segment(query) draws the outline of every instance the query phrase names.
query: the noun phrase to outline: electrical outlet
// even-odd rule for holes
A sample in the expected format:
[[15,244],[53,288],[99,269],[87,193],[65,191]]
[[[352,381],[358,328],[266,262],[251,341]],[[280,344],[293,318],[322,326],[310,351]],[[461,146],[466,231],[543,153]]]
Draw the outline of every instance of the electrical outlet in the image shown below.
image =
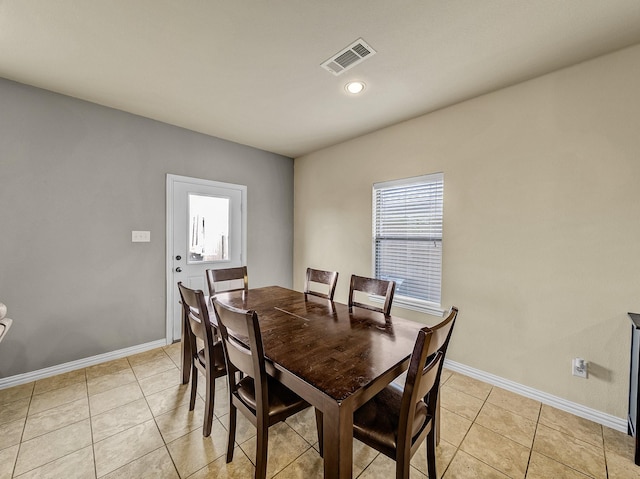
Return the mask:
[[588,363],[584,359],[580,358],[574,358],[572,361],[572,375],[586,379],[588,376]]

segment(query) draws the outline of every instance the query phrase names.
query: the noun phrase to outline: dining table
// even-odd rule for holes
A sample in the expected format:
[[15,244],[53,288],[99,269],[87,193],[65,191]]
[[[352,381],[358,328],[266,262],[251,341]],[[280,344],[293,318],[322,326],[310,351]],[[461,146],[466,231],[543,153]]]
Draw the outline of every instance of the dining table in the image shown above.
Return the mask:
[[[351,309],[345,304],[277,286],[269,286],[249,290],[218,293],[215,297],[221,303],[244,310],[254,310],[258,316],[268,373],[308,402],[320,412],[317,417],[322,419],[323,440],[321,448],[324,460],[324,478],[351,478],[353,455],[353,412],[383,389],[407,369],[418,331],[424,324],[356,307]],[[182,341],[183,359],[182,380],[185,384],[189,379],[189,341]],[[211,321],[215,323],[215,315],[209,299]]]

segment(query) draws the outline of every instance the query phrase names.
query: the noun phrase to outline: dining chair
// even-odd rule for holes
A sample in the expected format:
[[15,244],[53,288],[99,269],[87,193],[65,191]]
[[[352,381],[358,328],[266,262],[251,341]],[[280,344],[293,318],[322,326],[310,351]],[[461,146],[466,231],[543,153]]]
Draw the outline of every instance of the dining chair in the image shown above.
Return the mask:
[[[348,302],[350,312],[354,306],[380,312],[386,316],[390,315],[395,288],[395,282],[372,278],[363,277],[352,274],[351,278]],[[355,301],[354,296],[355,291],[382,296],[385,298],[384,305],[382,308]]]
[[[433,354],[437,351],[441,351],[445,357],[458,313],[458,308],[453,305],[444,316],[443,320],[437,324],[430,327],[433,334],[429,350],[429,355]],[[436,446],[439,442],[440,420],[440,397],[438,388],[436,395],[435,417],[436,439]],[[437,383],[439,388],[441,377],[442,366],[438,373]]]
[[[255,479],[264,479],[266,475],[267,461],[268,431],[269,427],[309,407],[308,403],[275,379],[266,373],[264,353],[261,333],[256,312],[237,309],[223,304],[214,299],[213,304],[222,339],[227,369],[230,412],[229,411],[228,444],[226,462],[231,462],[233,458],[236,428],[236,414],[238,409],[250,420],[257,430]],[[244,373],[242,379],[237,380],[236,372]]]
[[[218,337],[216,329],[211,322],[207,307],[204,293],[200,290],[189,289],[180,282],[178,284],[183,307],[184,332],[187,337],[182,339],[190,342],[191,360],[191,388],[189,410],[194,410],[197,391],[198,377],[198,371],[202,372],[206,380],[205,395],[205,412],[203,428],[203,436],[208,437],[211,433],[215,396],[215,379],[226,374],[226,366],[222,343]],[[203,348],[199,350],[196,344],[196,337],[203,342]]]
[[394,382],[354,412],[354,437],[396,461],[396,479],[409,479],[410,460],[426,438],[428,476],[436,479],[436,428],[439,416],[439,386],[441,373],[446,353],[458,312],[457,308],[452,307],[444,320],[432,328],[426,327],[420,330],[412,353],[404,387]]
[[[206,269],[206,277],[210,296],[213,297],[218,292],[239,291],[241,290],[248,291],[248,275],[246,266],[238,267],[223,269]],[[243,287],[239,287],[221,290],[215,288],[216,283],[227,281],[243,281]]]
[[[305,294],[309,294],[328,299],[332,301],[333,300],[338,278],[338,272],[333,271],[333,272],[308,268],[307,267],[304,291]],[[311,289],[311,283],[318,283],[328,285],[328,292],[324,293],[317,291]]]

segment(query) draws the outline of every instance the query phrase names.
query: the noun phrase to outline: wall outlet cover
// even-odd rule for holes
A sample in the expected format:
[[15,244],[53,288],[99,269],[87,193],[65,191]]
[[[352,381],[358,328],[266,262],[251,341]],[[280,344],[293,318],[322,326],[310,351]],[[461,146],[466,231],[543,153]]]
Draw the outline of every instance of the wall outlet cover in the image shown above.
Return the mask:
[[150,231],[132,231],[132,242],[150,242]]

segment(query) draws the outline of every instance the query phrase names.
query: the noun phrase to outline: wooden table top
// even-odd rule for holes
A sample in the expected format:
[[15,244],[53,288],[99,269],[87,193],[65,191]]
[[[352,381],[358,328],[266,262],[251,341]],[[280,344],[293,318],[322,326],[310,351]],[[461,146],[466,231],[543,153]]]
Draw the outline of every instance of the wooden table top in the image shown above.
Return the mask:
[[255,310],[258,315],[266,357],[280,367],[284,368],[336,401],[341,402],[408,359],[414,345],[418,330],[425,325],[396,317],[385,317],[381,314],[356,307],[351,314],[347,305],[275,286],[240,292],[220,293],[215,297],[221,302],[240,309]]

